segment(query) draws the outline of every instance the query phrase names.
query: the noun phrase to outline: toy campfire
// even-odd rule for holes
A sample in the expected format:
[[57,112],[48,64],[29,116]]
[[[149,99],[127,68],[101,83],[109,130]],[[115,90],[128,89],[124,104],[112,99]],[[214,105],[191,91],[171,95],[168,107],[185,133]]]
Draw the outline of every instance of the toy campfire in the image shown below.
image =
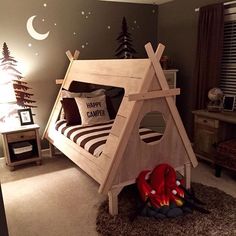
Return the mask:
[[196,210],[202,213],[208,214],[210,212],[201,206],[205,204],[195,197],[193,190],[187,190],[183,185],[183,180],[182,175],[178,177],[174,169],[170,165],[166,164],[161,164],[156,166],[153,171],[148,170],[142,171],[139,175],[137,179],[137,185],[140,195],[141,199],[143,203],[139,209],[137,214],[144,216],[154,217],[158,219],[168,218],[172,218],[190,213]]

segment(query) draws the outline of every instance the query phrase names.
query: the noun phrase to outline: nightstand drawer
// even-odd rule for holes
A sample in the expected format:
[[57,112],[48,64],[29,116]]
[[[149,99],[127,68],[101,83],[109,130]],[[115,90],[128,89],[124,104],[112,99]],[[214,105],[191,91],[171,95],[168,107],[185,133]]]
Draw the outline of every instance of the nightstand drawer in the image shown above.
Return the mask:
[[7,139],[9,143],[14,142],[23,141],[33,139],[37,138],[36,137],[36,135],[34,130],[30,130],[30,131],[11,133],[13,134],[7,134]]
[[209,127],[215,128],[219,128],[219,120],[212,119],[204,117],[196,116],[195,118],[195,122],[199,124],[205,125]]

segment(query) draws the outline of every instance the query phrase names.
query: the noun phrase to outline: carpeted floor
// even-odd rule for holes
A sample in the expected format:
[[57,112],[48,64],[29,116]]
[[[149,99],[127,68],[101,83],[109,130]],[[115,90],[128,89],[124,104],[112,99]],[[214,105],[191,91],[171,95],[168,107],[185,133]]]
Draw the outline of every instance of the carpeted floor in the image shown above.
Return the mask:
[[[6,167],[4,159],[0,159],[0,177],[3,195],[9,232],[10,236],[84,236],[97,236],[96,225],[96,220],[98,209],[101,204],[108,196],[98,194],[98,184],[88,176],[67,158],[63,156],[58,156],[55,158],[49,158],[45,152],[42,166],[38,166],[33,163],[20,166],[12,172]],[[199,163],[198,167],[192,170],[192,181],[215,187],[224,191],[236,198],[235,176],[228,171],[223,170],[221,178],[215,178],[213,166],[203,163]],[[114,217],[114,232],[120,225],[118,235],[122,235],[123,230],[125,235],[126,224],[120,220],[117,224],[117,219]],[[103,223],[104,230],[111,220],[108,215],[107,222]],[[186,223],[188,218],[180,219],[181,225]],[[171,235],[176,235],[174,230]]]
[[13,172],[9,171],[2,159],[0,165],[0,175],[9,233],[10,236],[84,236],[93,236],[97,235],[96,230],[96,218],[97,210],[101,202],[105,200],[106,196],[98,194],[98,184],[90,178],[67,158],[59,155],[57,158],[49,158],[43,159],[43,163],[40,167],[33,163],[20,166]]
[[236,199],[220,190],[215,188],[196,183],[192,184],[196,196],[206,204],[204,207],[212,213],[208,214],[203,214],[197,211],[183,216],[171,219],[167,218],[163,220],[147,217],[138,216],[132,221],[130,217],[137,207],[137,198],[138,194],[135,187],[128,187],[120,194],[119,203],[119,215],[114,217],[110,216],[108,213],[108,206],[107,201],[103,202],[99,209],[99,212],[97,218],[97,231],[102,235],[125,235],[129,236],[133,235],[152,236],[150,235],[160,236],[158,235],[167,236],[191,236],[198,235],[205,236],[215,235],[219,236],[225,235],[236,236]]

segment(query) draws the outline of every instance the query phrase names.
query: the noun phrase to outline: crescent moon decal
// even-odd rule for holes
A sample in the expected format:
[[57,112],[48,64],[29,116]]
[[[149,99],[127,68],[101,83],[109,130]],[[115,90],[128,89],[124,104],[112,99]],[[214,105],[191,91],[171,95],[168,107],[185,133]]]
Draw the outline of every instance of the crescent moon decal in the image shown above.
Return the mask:
[[34,16],[31,16],[27,21],[27,25],[26,23],[27,30],[31,37],[37,40],[43,40],[47,38],[50,32],[49,30],[47,33],[43,34],[38,33],[34,28],[33,25],[33,21],[36,16],[35,14]]

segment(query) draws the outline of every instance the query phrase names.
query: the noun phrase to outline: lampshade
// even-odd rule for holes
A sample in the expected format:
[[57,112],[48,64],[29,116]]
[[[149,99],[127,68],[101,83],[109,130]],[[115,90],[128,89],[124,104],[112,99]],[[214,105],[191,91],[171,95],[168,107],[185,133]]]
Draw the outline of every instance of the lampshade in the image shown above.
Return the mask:
[[14,91],[12,82],[7,82],[9,83],[1,84],[0,82],[0,103],[3,104],[10,103],[14,103],[16,102],[16,98],[15,93]]
[[16,103],[16,98],[13,86],[12,78],[6,73],[2,72],[0,74],[0,104],[12,103]]

